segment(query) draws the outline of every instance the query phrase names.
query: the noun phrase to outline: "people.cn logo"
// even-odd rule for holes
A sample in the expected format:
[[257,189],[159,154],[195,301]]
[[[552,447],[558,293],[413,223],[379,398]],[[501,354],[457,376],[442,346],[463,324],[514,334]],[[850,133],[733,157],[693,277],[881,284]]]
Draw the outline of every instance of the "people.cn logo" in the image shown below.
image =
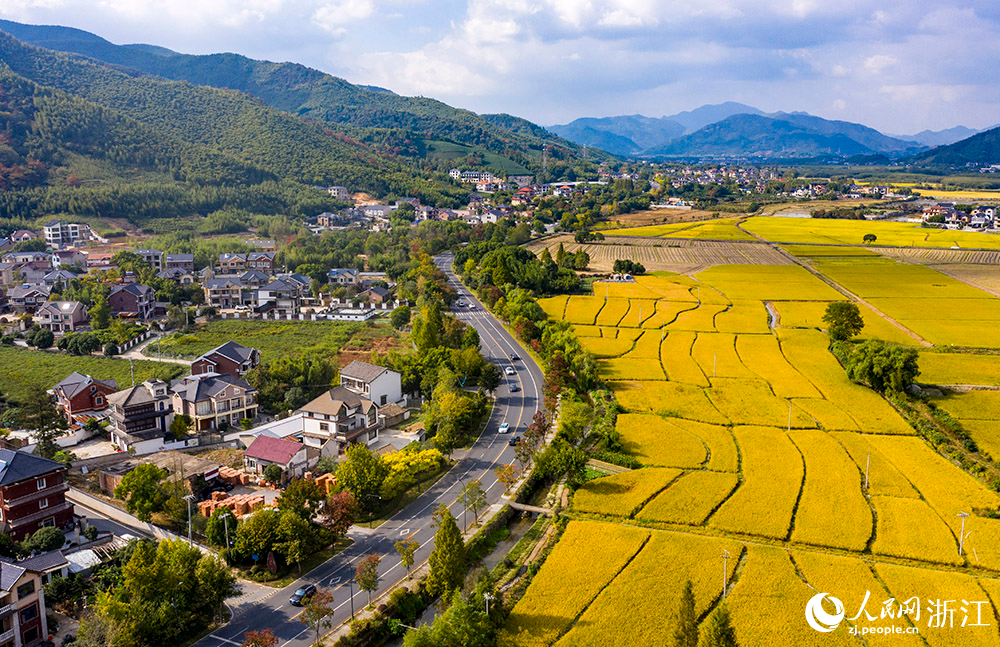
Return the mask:
[[[811,598],[806,606],[805,612],[805,616],[808,623],[814,630],[825,633],[834,631],[839,625],[844,618],[845,614],[843,605],[840,600],[825,593],[819,593]],[[836,611],[832,614],[827,613],[822,607],[823,598],[828,598],[830,602],[835,606]]]

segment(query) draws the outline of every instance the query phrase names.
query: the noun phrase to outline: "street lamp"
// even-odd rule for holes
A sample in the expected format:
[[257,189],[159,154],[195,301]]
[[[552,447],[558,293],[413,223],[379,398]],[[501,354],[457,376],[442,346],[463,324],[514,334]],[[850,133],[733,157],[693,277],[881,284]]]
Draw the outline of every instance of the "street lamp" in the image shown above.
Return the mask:
[[[467,512],[468,506],[467,501],[463,501],[463,534],[467,529]],[[466,476],[459,476],[458,479],[462,485],[462,492],[459,499],[464,499],[466,494],[465,489],[467,485],[465,481]]]
[[495,599],[495,596],[492,595],[488,592],[484,594],[484,598],[486,607],[486,614],[488,617],[489,611],[489,605],[490,601]]
[[353,578],[349,578],[349,583],[351,594],[350,593],[351,611],[351,618],[353,622],[355,616],[354,601],[353,603],[354,597],[354,592],[353,585],[354,581]]
[[193,493],[183,497],[187,501],[188,511],[188,534],[189,544],[193,545],[192,534],[192,515],[191,502],[194,497]]
[[[365,499],[375,498],[381,501],[383,500],[381,496],[376,494],[371,493],[367,493],[363,495],[364,500]],[[370,529],[374,528],[373,527],[373,511],[369,509],[369,513]]]

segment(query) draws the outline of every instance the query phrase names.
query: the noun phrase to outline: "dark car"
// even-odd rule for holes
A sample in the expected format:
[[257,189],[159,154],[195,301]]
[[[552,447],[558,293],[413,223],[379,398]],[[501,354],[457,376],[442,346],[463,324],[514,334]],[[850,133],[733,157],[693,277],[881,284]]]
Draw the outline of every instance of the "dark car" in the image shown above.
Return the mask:
[[520,436],[513,436],[508,442],[509,446],[516,446],[520,444],[521,440]]
[[520,359],[520,357],[516,354],[514,354],[510,356],[510,360],[513,361],[519,361]]
[[509,388],[510,392],[513,393],[519,392],[520,390],[519,386],[516,384],[511,384]]
[[315,585],[307,585],[296,590],[290,598],[289,601],[292,606],[303,606],[308,603],[311,598],[315,595],[317,589]]

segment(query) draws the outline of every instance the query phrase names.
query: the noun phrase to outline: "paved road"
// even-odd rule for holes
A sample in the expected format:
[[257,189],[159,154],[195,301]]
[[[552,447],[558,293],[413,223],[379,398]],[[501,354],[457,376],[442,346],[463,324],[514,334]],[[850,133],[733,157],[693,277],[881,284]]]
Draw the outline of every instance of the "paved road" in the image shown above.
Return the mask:
[[[334,627],[351,617],[351,602],[358,611],[367,604],[367,595],[349,587],[356,563],[367,554],[377,553],[384,557],[379,569],[381,592],[405,577],[405,571],[400,565],[393,543],[402,538],[410,537],[421,545],[416,554],[416,564],[422,563],[429,556],[433,543],[432,512],[441,503],[447,504],[461,525],[463,508],[457,501],[463,480],[480,479],[491,504],[500,501],[504,487],[496,481],[493,469],[496,465],[514,462],[514,450],[507,444],[510,436],[497,434],[501,422],[508,422],[513,432],[522,432],[530,423],[540,401],[543,377],[541,370],[514,339],[475,298],[466,293],[464,300],[475,304],[474,309],[464,308],[455,312],[458,318],[476,328],[479,333],[483,355],[503,368],[512,364],[516,370],[515,376],[505,376],[484,431],[469,451],[456,452],[457,464],[431,488],[412,503],[372,532],[364,527],[353,527],[350,533],[354,544],[295,583],[255,604],[241,606],[237,616],[226,626],[196,643],[197,647],[218,647],[241,643],[245,632],[254,629],[271,628],[280,641],[279,647],[304,647],[310,644],[314,634],[298,619],[301,609],[289,605],[288,598],[302,582],[316,583],[333,591],[336,609]],[[465,292],[451,270],[452,257],[451,253],[435,257],[436,264],[446,272],[450,283]],[[511,383],[521,387],[518,393],[509,393]],[[512,362],[509,357],[516,354],[523,359]]]

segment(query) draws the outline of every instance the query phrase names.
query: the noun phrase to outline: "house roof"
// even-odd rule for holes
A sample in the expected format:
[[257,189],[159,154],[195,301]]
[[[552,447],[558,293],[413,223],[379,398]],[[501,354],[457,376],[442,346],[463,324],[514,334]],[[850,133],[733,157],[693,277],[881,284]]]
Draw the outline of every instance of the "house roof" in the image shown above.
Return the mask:
[[0,588],[7,592],[12,591],[17,582],[27,569],[24,568],[5,560],[0,559]]
[[111,296],[121,292],[125,292],[137,296],[143,296],[153,291],[152,289],[146,285],[135,283],[131,284],[121,285],[117,285],[112,288],[109,296]]
[[0,486],[5,486],[41,476],[58,470],[65,469],[65,466],[61,463],[25,452],[4,449],[0,449]]
[[42,573],[65,566],[68,562],[61,550],[57,549],[18,561],[15,565],[32,572]]
[[46,311],[56,314],[74,314],[80,311],[84,308],[83,304],[78,301],[48,301],[39,308],[39,312]]
[[365,382],[370,382],[389,370],[388,368],[356,360],[354,360],[341,370],[341,375],[347,377]]
[[250,270],[240,275],[239,280],[243,282],[258,281],[266,281],[270,279],[269,275],[258,270]]
[[325,392],[302,407],[300,411],[311,413],[317,413],[340,416],[344,407],[351,408],[359,407],[365,410],[374,405],[372,401],[361,396],[343,386],[337,386]]
[[214,278],[212,279],[208,279],[203,282],[203,287],[211,290],[216,289],[224,288],[228,286],[242,288],[242,284],[239,279],[225,278]]
[[197,359],[207,358],[208,356],[216,353],[237,363],[241,363],[252,360],[259,351],[253,348],[243,346],[233,341],[230,341],[207,352]]
[[47,297],[51,293],[51,289],[49,286],[39,285],[21,285],[10,290],[8,296],[12,298],[22,298],[34,292],[41,293]]
[[180,253],[178,254],[167,254],[165,257],[168,262],[178,262],[193,261],[194,257],[193,254],[187,253]]
[[261,435],[256,438],[245,451],[244,456],[250,458],[283,465],[287,465],[291,460],[303,447],[301,443],[265,435]]
[[122,407],[150,402],[154,402],[158,399],[152,395],[150,387],[155,387],[158,383],[167,386],[161,380],[150,380],[144,383],[107,395],[107,401],[111,404],[122,406]]
[[171,386],[174,393],[183,400],[194,403],[200,402],[213,397],[228,386],[232,386],[243,389],[248,392],[255,391],[246,380],[225,374],[206,374],[201,376],[193,376],[172,382]]
[[390,294],[388,290],[380,286],[371,286],[367,291],[377,295],[383,298]]
[[53,389],[61,389],[66,397],[71,398],[88,386],[92,384],[99,384],[113,389],[117,389],[117,382],[113,379],[99,380],[95,380],[90,376],[75,371],[54,386]]

